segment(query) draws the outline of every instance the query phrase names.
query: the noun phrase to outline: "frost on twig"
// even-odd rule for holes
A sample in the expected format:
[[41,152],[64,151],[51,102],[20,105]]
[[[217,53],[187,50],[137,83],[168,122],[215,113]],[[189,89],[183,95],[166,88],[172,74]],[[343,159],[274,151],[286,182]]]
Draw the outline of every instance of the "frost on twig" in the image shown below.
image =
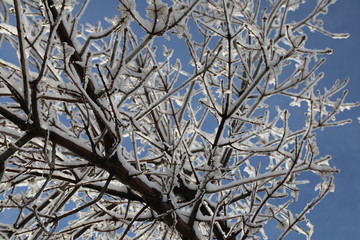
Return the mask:
[[[118,0],[117,13],[94,25],[84,23],[83,16],[95,1],[50,0],[42,1],[4,1],[0,2],[0,49],[12,54],[0,56],[0,212],[0,238],[21,239],[33,238],[66,239],[90,238],[143,239],[267,239],[268,225],[276,222],[280,240],[293,231],[310,239],[315,229],[307,215],[328,193],[334,191],[333,175],[339,171],[330,163],[331,156],[324,155],[317,145],[316,133],[319,129],[346,124],[351,121],[341,119],[340,113],[360,104],[346,102],[348,79],[338,81],[322,90],[318,83],[327,76],[319,71],[331,49],[310,49],[306,40],[314,36],[303,31],[308,28],[334,38],[346,38],[347,34],[334,34],[327,31],[321,18],[333,1],[320,1],[299,20],[290,19],[288,12],[300,10],[304,1],[290,0],[253,1],[227,0],[150,0],[146,1]],[[313,188],[313,196],[303,197],[303,188]]]

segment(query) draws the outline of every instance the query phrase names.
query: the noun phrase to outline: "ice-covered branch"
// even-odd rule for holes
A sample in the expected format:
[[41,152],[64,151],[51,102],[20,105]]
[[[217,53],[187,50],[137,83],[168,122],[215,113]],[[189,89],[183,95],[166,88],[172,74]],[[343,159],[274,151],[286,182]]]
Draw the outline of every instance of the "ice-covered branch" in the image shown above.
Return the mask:
[[[324,155],[317,145],[317,130],[349,123],[340,113],[360,105],[346,102],[348,79],[338,80],[327,88],[320,84],[326,74],[319,72],[331,49],[312,49],[307,42],[314,36],[306,28],[334,38],[344,38],[346,34],[333,34],[324,29],[321,17],[334,1],[326,0],[314,3],[292,0],[253,1],[227,0],[216,1],[202,0],[121,0],[116,3],[104,2],[96,11],[107,13],[107,6],[112,5],[115,16],[107,16],[94,25],[83,21],[99,1],[48,0],[44,1],[17,0],[0,2],[0,48],[10,53],[0,55],[0,194],[1,215],[11,213],[15,217],[5,223],[0,222],[0,237],[13,239],[38,238],[54,238],[183,239],[266,239],[269,223],[277,221],[281,239],[294,230],[309,239],[313,232],[307,213],[334,188],[333,175],[339,171],[331,165],[331,156]],[[293,209],[304,201],[303,190],[314,182],[318,183],[308,204],[296,214]],[[298,12],[296,20],[290,12],[299,10],[303,3],[308,12]],[[310,176],[311,181],[304,180],[302,176]]]

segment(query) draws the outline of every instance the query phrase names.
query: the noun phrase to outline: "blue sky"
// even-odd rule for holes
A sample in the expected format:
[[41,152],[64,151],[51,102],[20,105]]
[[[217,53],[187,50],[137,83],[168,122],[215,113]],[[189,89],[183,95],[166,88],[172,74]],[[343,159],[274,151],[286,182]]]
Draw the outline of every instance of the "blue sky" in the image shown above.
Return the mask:
[[[351,118],[353,123],[342,127],[330,128],[317,132],[318,144],[322,155],[329,154],[333,156],[332,164],[342,171],[335,176],[336,191],[331,193],[308,215],[315,227],[315,232],[313,236],[314,240],[333,239],[359,239],[360,233],[360,184],[360,124],[357,117],[360,117],[360,107],[343,113],[338,117],[342,119]],[[348,75],[351,79],[347,87],[350,90],[347,98],[348,102],[353,102],[360,101],[359,93],[360,87],[360,28],[358,24],[360,21],[360,1],[356,0],[339,0],[336,4],[331,6],[328,14],[322,17],[325,23],[325,29],[331,32],[342,33],[350,33],[350,38],[346,39],[339,39],[335,40],[318,34],[314,34],[309,37],[309,43],[318,48],[324,48],[328,47],[333,49],[334,53],[328,56],[327,60],[320,70],[325,72],[324,84],[329,88],[336,79],[344,80]],[[91,8],[88,16],[90,21],[95,24],[97,16],[105,16],[108,8],[111,13],[117,10],[113,8],[115,0],[105,1],[96,0],[91,4],[97,7]],[[295,238],[296,234],[291,236]]]
[[[360,195],[360,140],[360,124],[356,117],[360,117],[360,109],[358,108],[343,112],[340,116],[342,119],[351,118],[354,123],[336,128],[329,128],[322,132],[318,132],[318,143],[322,154],[331,154],[333,157],[332,164],[342,171],[335,176],[336,189],[334,193],[329,194],[309,215],[315,227],[314,239],[359,239],[360,233],[360,203],[359,199]],[[329,47],[333,49],[334,53],[328,57],[326,62],[320,69],[326,73],[325,81],[332,81],[336,79],[343,79],[348,76],[351,78],[350,82],[347,87],[349,93],[347,98],[349,102],[360,101],[360,71],[359,73],[360,62],[358,56],[360,56],[360,28],[358,24],[360,21],[360,1],[356,0],[338,0],[338,2],[330,7],[328,15],[324,16],[325,25],[327,30],[335,32],[346,32],[351,34],[350,38],[341,40],[335,40],[325,37],[312,40],[319,41],[315,44],[325,47]]]

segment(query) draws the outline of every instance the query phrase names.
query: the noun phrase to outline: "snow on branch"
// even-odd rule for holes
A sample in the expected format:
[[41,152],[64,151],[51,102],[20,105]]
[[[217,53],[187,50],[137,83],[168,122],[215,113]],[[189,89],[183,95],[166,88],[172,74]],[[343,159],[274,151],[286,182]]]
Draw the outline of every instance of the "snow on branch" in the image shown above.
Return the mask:
[[[318,72],[332,49],[312,49],[306,41],[314,37],[306,28],[336,39],[349,35],[331,33],[325,29],[321,17],[335,1],[319,1],[315,4],[296,0],[243,1],[239,0],[150,0],[146,1],[120,0],[116,3],[91,1],[55,0],[34,1],[26,0],[0,0],[0,63],[0,238],[9,239],[63,238],[70,239],[106,238],[114,239],[267,239],[268,223],[275,220],[280,231],[280,240],[293,230],[309,240],[315,229],[306,215],[329,193],[335,190],[333,179],[338,170],[331,165],[331,156],[324,155],[317,145],[316,133],[320,129],[348,124],[350,120],[342,119],[341,113],[360,104],[346,102],[348,79],[336,81],[325,88],[319,87],[326,74]],[[96,24],[86,23],[85,18],[94,11],[103,11],[107,16]],[[313,8],[302,19],[294,20],[289,12],[298,11],[303,3]],[[313,188],[313,195],[303,197],[303,187]],[[114,17],[107,13],[116,11]]]

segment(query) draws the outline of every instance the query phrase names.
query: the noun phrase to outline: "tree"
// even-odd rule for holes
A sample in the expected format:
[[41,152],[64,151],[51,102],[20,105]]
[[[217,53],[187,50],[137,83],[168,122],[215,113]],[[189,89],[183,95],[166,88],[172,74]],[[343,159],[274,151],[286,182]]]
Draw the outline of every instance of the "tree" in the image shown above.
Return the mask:
[[[268,224],[275,222],[281,231],[280,240],[292,230],[311,238],[313,227],[306,214],[334,188],[333,176],[338,170],[328,164],[331,157],[320,155],[316,142],[316,130],[349,123],[335,118],[341,111],[358,105],[343,102],[347,92],[343,90],[348,80],[335,82],[331,89],[321,89],[318,84],[325,74],[317,72],[331,49],[311,49],[306,43],[313,30],[334,38],[345,38],[347,34],[334,34],[324,30],[321,16],[335,0],[306,1],[308,12],[296,11],[305,1],[295,0],[149,0],[145,2],[130,0],[118,0],[118,15],[95,26],[81,23],[90,1],[56,0],[1,0],[1,47],[18,55],[16,61],[10,55],[2,55],[0,62],[0,134],[0,184],[0,214],[13,214],[13,221],[0,223],[1,238],[22,239],[35,238],[68,239],[99,237],[171,239],[265,239]],[[317,183],[314,191],[316,195],[297,212],[292,206],[301,201],[300,186],[309,182],[303,178],[304,174]]]

